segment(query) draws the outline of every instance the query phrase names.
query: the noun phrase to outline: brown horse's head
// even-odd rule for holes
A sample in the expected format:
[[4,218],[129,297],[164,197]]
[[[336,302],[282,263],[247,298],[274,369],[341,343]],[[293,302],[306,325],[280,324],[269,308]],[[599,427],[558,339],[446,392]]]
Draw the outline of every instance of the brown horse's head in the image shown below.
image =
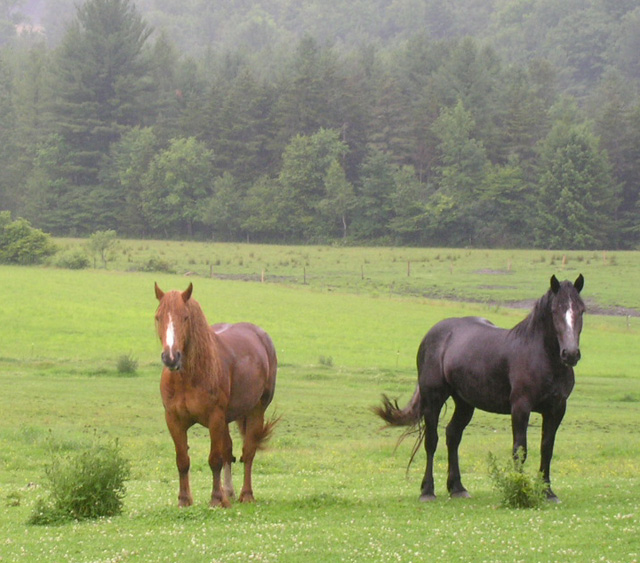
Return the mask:
[[163,364],[173,371],[182,369],[183,356],[189,340],[190,311],[189,302],[193,289],[192,283],[184,292],[172,291],[164,293],[156,283],[155,288],[155,293],[159,303],[155,318],[158,335],[162,345],[162,352],[161,356]]

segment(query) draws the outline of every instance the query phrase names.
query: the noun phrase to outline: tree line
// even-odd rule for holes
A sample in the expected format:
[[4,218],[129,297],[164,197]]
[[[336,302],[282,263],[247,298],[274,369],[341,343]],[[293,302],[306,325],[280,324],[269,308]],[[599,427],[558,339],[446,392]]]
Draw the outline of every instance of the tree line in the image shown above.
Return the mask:
[[[185,56],[166,33],[154,31],[130,0],[90,0],[81,5],[57,45],[51,46],[37,34],[16,36],[0,45],[0,207],[55,235],[85,235],[100,230],[116,230],[120,236],[287,242],[332,242],[467,246],[535,246],[545,248],[634,248],[639,243],[640,137],[639,69],[629,60],[607,62],[601,57],[567,57],[566,67],[548,57],[513,61],[487,39],[460,35],[448,37],[428,29],[415,30],[392,42],[331,43],[304,34],[285,51],[274,51],[268,65],[263,64],[269,47],[262,45],[259,55],[244,49],[213,49],[199,56]],[[629,8],[610,15],[606,25],[632,26],[640,11]],[[496,45],[514,35],[519,19],[511,12],[510,26],[496,32]]]

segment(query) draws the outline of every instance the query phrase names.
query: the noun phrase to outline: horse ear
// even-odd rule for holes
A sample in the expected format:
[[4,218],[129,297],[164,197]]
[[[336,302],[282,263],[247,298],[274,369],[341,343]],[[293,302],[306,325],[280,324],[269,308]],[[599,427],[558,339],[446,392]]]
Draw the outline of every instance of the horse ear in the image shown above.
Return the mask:
[[160,288],[157,283],[158,282],[154,282],[155,292],[156,297],[158,300],[159,301],[164,297],[164,293]]
[[191,282],[188,287],[182,294],[182,298],[185,303],[188,302],[192,294],[193,289],[193,285]]
[[560,283],[554,274],[551,278],[550,281],[550,285],[551,289],[554,294],[557,294],[560,288]]
[[578,278],[575,281],[573,285],[577,292],[580,293],[584,286],[584,278],[582,274],[579,274]]

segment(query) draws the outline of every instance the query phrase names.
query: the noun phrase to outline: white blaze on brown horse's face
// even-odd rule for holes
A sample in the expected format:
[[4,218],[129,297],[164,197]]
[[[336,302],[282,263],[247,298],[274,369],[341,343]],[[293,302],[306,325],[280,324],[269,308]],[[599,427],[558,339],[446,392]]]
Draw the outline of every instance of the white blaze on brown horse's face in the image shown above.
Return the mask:
[[186,326],[189,320],[189,312],[187,304],[191,296],[192,283],[185,292],[171,291],[165,294],[156,283],[155,291],[159,304],[156,314],[156,328],[163,348],[161,356],[164,365],[171,370],[181,370],[182,364],[183,352],[185,345]]
[[168,348],[169,354],[172,361],[174,357],[175,333],[175,329],[173,321],[171,314],[168,314],[169,321],[166,332],[166,336],[164,342],[164,343]]

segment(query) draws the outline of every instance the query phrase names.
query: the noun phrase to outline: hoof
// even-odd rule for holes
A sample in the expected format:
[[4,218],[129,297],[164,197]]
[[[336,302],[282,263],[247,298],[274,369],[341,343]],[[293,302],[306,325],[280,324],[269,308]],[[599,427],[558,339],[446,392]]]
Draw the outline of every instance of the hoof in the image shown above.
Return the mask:
[[219,507],[224,508],[228,508],[232,505],[231,504],[227,498],[221,498],[223,499],[216,498],[212,498],[211,502],[210,503],[210,508],[215,508]]
[[255,502],[255,499],[252,492],[242,492],[239,499],[239,502],[244,503],[251,503]]
[[451,498],[471,498],[471,495],[465,490],[461,490],[463,491],[452,492],[450,495]]
[[551,489],[552,488],[548,488],[545,493],[546,493],[546,500],[551,503],[559,504],[561,502],[560,500]]
[[434,494],[424,494],[419,497],[420,502],[431,502],[436,500],[436,495]]
[[183,498],[179,497],[179,501],[178,506],[181,508],[188,507],[193,505],[193,501],[191,497],[185,497]]

